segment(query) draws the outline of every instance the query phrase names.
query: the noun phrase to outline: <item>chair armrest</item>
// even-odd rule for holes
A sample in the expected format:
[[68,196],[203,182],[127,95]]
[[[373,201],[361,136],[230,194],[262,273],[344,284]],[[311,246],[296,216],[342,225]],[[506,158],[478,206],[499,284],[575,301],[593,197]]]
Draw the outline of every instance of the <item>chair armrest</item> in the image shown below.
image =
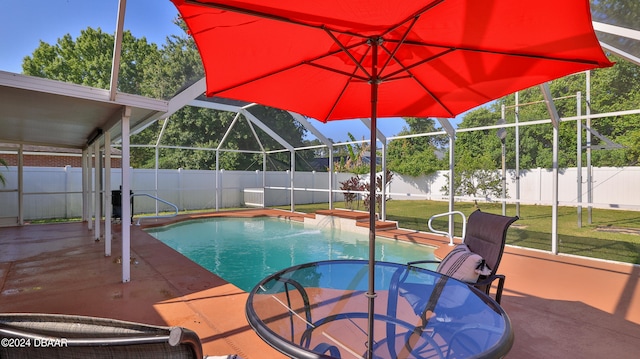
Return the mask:
[[474,286],[479,288],[484,286],[486,289],[486,294],[489,295],[490,288],[492,283],[498,278],[498,284],[495,299],[498,304],[500,304],[503,289],[505,280],[506,279],[505,275],[495,274],[481,279],[475,283],[466,283],[469,285]]

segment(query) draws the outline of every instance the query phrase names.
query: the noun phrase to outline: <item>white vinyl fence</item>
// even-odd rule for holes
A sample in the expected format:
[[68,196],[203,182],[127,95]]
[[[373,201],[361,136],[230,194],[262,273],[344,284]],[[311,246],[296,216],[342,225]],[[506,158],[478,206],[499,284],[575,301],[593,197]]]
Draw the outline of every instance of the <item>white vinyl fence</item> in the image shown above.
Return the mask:
[[[180,170],[160,170],[134,169],[132,173],[132,192],[139,194],[148,194],[176,204],[180,210],[208,209],[236,207],[289,205],[291,196],[291,177],[289,172],[278,172],[220,171],[216,177],[216,171]],[[60,168],[24,167],[24,219],[74,218],[82,216],[82,182],[81,169],[68,166]],[[635,184],[640,183],[640,167],[625,167],[621,168],[593,168],[593,207],[640,210],[640,191]],[[447,183],[446,170],[430,176],[410,177],[395,174],[387,189],[392,199],[444,200],[448,198],[441,188]],[[520,172],[520,202],[524,204],[537,204],[550,205],[552,197],[552,170],[534,169]],[[296,172],[293,181],[295,204],[329,202],[329,174],[325,172]],[[6,179],[6,185],[0,188],[0,224],[13,224],[18,215],[18,176],[16,167],[10,167],[2,172]],[[559,205],[574,206],[578,204],[576,168],[560,170],[559,181]],[[168,206],[144,196],[135,196],[134,201],[134,214],[156,212],[156,205],[160,211],[171,210]],[[346,173],[338,173],[333,177],[334,201],[341,201],[340,183],[354,175]],[[516,192],[515,174],[510,170],[507,181],[507,202],[515,202]],[[112,174],[112,190],[120,189],[121,173],[119,169],[113,169]],[[582,175],[582,203],[587,202],[586,168]],[[487,200],[500,201],[499,197]]]
[[[592,169],[592,199],[591,206],[597,208],[640,210],[640,189],[637,185],[640,180],[640,167],[601,167]],[[446,200],[448,196],[441,190],[447,183],[448,171],[441,171],[432,176],[410,177],[395,174],[387,190],[392,199],[419,199]],[[519,202],[523,204],[544,205],[552,205],[553,191],[553,174],[551,169],[536,168],[529,170],[520,170],[520,191]],[[587,170],[583,167],[582,172],[581,197],[578,193],[577,168],[568,168],[559,170],[558,183],[558,201],[561,206],[578,206],[581,202],[584,207],[588,200]],[[516,203],[516,178],[515,171],[507,171],[506,186],[507,190],[506,203]],[[499,196],[490,198],[478,198],[479,200],[500,201]],[[474,198],[465,198],[471,200]]]

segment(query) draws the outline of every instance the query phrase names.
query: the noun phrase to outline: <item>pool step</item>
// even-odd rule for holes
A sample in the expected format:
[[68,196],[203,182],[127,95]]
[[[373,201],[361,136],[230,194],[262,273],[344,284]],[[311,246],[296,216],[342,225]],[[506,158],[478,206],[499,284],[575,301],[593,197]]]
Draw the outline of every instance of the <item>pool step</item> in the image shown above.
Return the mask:
[[[395,222],[383,221],[375,221],[375,228],[378,230],[382,230],[397,229],[397,223]],[[365,222],[356,222],[356,226],[360,227],[364,227],[368,228],[369,224],[368,220]]]

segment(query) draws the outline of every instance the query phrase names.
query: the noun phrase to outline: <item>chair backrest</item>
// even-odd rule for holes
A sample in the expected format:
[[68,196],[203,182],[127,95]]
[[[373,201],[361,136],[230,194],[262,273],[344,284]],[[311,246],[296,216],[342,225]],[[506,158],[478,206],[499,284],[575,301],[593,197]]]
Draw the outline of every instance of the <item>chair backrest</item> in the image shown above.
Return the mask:
[[170,358],[199,359],[203,358],[201,342],[196,333],[185,328],[155,326],[103,318],[69,315],[28,313],[24,314],[2,313],[0,317],[0,338],[16,338],[20,344],[29,340],[30,345],[20,348],[5,346],[0,347],[0,358],[85,358]]
[[491,269],[491,275],[495,274],[499,265],[505,247],[507,230],[512,223],[519,219],[517,216],[511,217],[487,213],[477,210],[468,217],[466,232],[463,242],[468,246],[471,251],[483,257],[486,263]]

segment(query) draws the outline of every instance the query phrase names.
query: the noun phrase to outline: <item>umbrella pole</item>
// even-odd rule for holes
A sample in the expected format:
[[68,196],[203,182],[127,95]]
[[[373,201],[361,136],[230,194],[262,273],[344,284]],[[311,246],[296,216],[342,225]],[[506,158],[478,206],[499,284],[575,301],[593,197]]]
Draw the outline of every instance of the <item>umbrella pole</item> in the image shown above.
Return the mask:
[[376,295],[375,290],[375,269],[376,213],[376,143],[378,88],[378,77],[377,60],[378,44],[379,38],[373,38],[370,40],[372,48],[371,98],[371,115],[370,138],[370,173],[369,196],[369,277],[367,297],[368,297],[368,329],[367,358],[373,359],[374,337],[374,327],[375,299]]
[[369,204],[369,251],[368,255],[369,265],[369,277],[367,297],[368,297],[368,345],[367,349],[368,353],[367,358],[373,358],[373,347],[374,307],[376,294],[375,291],[375,244],[376,236],[375,229],[376,215],[375,211],[376,205],[376,157],[375,150],[376,120],[373,116],[371,119],[371,129],[370,164],[370,181]]

